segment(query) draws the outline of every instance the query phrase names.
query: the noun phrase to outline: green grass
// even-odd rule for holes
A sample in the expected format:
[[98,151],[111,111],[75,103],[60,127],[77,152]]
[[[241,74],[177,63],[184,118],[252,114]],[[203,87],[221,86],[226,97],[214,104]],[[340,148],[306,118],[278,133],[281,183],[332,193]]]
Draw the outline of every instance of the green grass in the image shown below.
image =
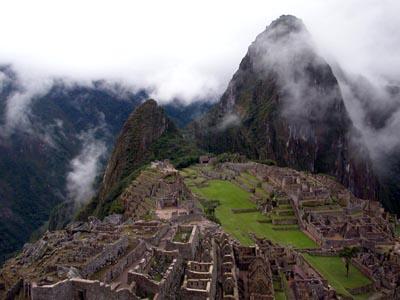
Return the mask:
[[395,235],[396,237],[400,237],[400,225],[396,225],[395,228]]
[[275,299],[278,300],[285,300],[287,299],[284,292],[275,292]]
[[[346,276],[346,269],[344,263],[340,257],[332,257],[312,256],[308,254],[304,254],[305,259],[323,275],[328,281],[331,286],[336,289],[337,292],[346,296],[354,297],[346,290],[348,289],[355,288],[366,285],[372,282],[365,276],[356,268],[352,265],[350,266],[349,277]],[[359,295],[355,298],[360,299],[364,299],[368,295]]]
[[310,248],[318,246],[312,240],[299,230],[277,231],[272,228],[272,224],[264,223],[259,223],[256,221],[266,217],[259,212],[235,214],[230,210],[233,208],[254,208],[257,206],[249,200],[250,194],[236,185],[228,181],[218,180],[211,180],[206,187],[191,187],[193,192],[203,198],[211,200],[220,200],[220,205],[215,209],[216,217],[221,221],[223,229],[232,235],[244,245],[252,245],[253,242],[248,234],[253,233],[260,237],[264,237],[280,244],[287,245],[292,245],[296,248]]
[[190,233],[184,232],[179,232],[177,233],[176,233],[173,239],[174,243],[175,242],[187,243],[190,237]]

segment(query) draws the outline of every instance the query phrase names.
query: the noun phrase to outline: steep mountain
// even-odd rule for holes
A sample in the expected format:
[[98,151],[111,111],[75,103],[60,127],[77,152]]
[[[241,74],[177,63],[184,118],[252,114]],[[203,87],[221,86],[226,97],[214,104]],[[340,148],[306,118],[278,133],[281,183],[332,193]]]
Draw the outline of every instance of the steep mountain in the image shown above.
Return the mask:
[[115,145],[111,156],[108,162],[98,194],[80,214],[79,217],[81,219],[93,214],[99,217],[103,217],[112,212],[117,206],[118,198],[127,186],[137,175],[141,168],[152,161],[168,159],[177,167],[183,167],[197,160],[200,153],[193,144],[187,141],[173,122],[167,116],[163,108],[157,105],[156,101],[151,99],[146,101],[134,110],[125,123]]
[[282,166],[287,166],[316,173],[324,173],[332,175],[362,198],[377,199],[378,184],[372,170],[367,151],[364,147],[355,144],[352,137],[359,134],[350,119],[344,103],[339,84],[329,65],[317,52],[311,38],[302,21],[292,16],[281,16],[263,31],[251,45],[219,102],[200,120],[190,125],[190,129],[199,146],[208,151],[218,153],[231,151],[242,153],[253,159],[263,160],[272,159]]

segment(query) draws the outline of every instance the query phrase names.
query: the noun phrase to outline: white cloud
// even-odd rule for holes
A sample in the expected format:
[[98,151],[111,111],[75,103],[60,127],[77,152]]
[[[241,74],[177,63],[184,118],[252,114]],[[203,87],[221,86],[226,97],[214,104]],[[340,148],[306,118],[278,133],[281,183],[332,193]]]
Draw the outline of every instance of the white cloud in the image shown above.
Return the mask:
[[0,93],[1,93],[5,85],[7,80],[8,80],[8,78],[4,73],[0,71]]
[[400,8],[398,0],[290,0],[274,1],[256,0],[248,2],[227,0],[215,1],[207,0],[198,2],[178,0],[165,1],[159,0],[140,1],[124,0],[113,1],[97,0],[80,1],[76,0],[62,1],[40,0],[36,1],[10,0],[0,2],[2,36],[0,40],[0,62],[13,63],[20,72],[52,76],[66,76],[76,79],[121,79],[136,86],[154,87],[154,96],[164,101],[176,96],[183,97],[186,101],[222,92],[251,41],[274,19],[283,14],[293,14],[303,19],[322,49],[334,55],[339,62],[349,69],[378,76],[399,76],[400,58],[396,52],[400,45],[400,38],[397,33],[400,23],[397,13]]
[[15,128],[19,128],[28,132],[33,132],[32,125],[29,119],[30,115],[30,103],[36,95],[37,97],[44,94],[51,88],[53,82],[50,78],[42,79],[24,79],[22,89],[14,92],[7,100],[5,110],[5,120],[4,124],[0,128],[0,136],[4,138],[11,134]]
[[67,175],[67,187],[68,197],[76,203],[78,204],[82,204],[89,200],[94,195],[94,182],[96,177],[100,171],[101,164],[100,163],[100,159],[106,154],[106,146],[104,142],[100,140],[96,140],[94,137],[95,130],[91,130],[82,133],[79,138],[82,140],[82,148],[80,152],[70,163],[71,170]]
[[[0,63],[11,63],[20,77],[23,90],[15,94],[7,101],[6,114],[6,124],[0,128],[0,135],[4,136],[20,125],[29,130],[30,105],[33,96],[46,92],[53,77],[69,78],[68,81],[90,84],[91,80],[104,79],[111,83],[122,82],[122,88],[147,88],[152,91],[151,96],[160,101],[168,101],[176,97],[187,103],[199,98],[213,98],[222,93],[248,47],[258,34],[273,20],[284,14],[293,14],[302,19],[310,32],[321,54],[332,64],[336,61],[348,73],[361,74],[373,82],[378,91],[388,81],[399,81],[400,75],[400,37],[398,33],[400,4],[399,0],[287,0],[275,1],[255,0],[246,2],[227,0],[214,1],[208,0],[197,2],[178,0],[165,1],[159,0],[140,1],[126,0],[109,1],[103,0],[62,0],[58,1],[44,0],[10,0],[0,2],[2,36],[0,40]],[[398,113],[392,116],[386,129],[374,130],[364,124],[365,113],[362,104],[354,101],[342,85],[348,111],[357,127],[363,130],[363,138],[376,143],[370,143],[370,150],[377,148],[384,142],[392,149],[400,145],[397,135]],[[386,96],[374,99],[376,106],[392,103]]]

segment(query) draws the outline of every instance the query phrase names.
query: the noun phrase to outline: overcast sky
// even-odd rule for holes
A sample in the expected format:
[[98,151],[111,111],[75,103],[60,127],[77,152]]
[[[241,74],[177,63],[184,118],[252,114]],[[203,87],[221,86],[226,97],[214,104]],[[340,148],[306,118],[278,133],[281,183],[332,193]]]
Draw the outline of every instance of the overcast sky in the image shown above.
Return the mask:
[[400,68],[400,34],[400,0],[281,0],[243,1],[223,0],[181,1],[167,0],[153,1],[115,0],[111,1],[97,0],[1,0],[0,5],[0,63],[11,63],[26,80],[39,79],[49,76],[64,76],[78,80],[106,79],[113,80],[123,80],[126,84],[139,87],[155,87],[155,98],[163,100],[179,97],[189,101],[199,97],[206,97],[221,93],[245,54],[249,45],[262,30],[274,19],[283,14],[292,14],[302,18],[324,55],[333,57],[347,70],[373,77],[399,78]]

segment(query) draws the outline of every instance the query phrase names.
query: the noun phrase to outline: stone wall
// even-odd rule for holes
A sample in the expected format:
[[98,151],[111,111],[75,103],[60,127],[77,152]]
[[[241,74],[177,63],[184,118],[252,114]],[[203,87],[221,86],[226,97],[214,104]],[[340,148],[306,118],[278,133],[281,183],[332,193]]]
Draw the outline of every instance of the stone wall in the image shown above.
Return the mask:
[[87,278],[105,266],[113,262],[124,253],[127,249],[129,245],[129,241],[127,237],[128,236],[124,236],[114,243],[106,245],[101,253],[100,253],[92,259],[85,265],[80,270],[83,277]]
[[360,287],[349,289],[348,290],[352,295],[356,295],[365,294],[369,293],[375,290],[374,284],[372,282],[371,284],[365,285]]
[[330,251],[315,249],[308,249],[303,252],[305,252],[313,256],[319,256],[330,257],[337,256],[340,254],[336,251]]
[[151,244],[154,245],[158,245],[163,236],[164,236],[169,229],[169,226],[167,225],[164,225],[160,226],[157,232],[153,235],[151,237],[145,238],[143,239],[145,240]]
[[180,280],[182,272],[182,260],[178,257],[179,258],[174,258],[172,262],[165,273],[162,279],[158,282],[151,279],[147,274],[139,273],[132,271],[128,272],[128,283],[130,284],[134,281],[136,286],[140,288],[141,292],[154,295],[154,299],[165,299],[165,295],[169,295],[175,291],[175,287],[179,285]]
[[188,242],[184,243],[171,240],[167,242],[166,246],[166,250],[170,251],[173,250],[178,250],[180,255],[185,259],[190,260],[194,259],[195,252],[199,243],[199,231],[198,227],[195,225],[193,226],[178,226],[178,231],[180,230],[191,229],[191,233]]
[[143,255],[147,248],[145,243],[143,240],[139,240],[138,245],[131,251],[125,256],[123,257],[114,265],[102,276],[101,280],[106,283],[110,283],[113,280],[121,275],[124,270],[130,266],[136,261],[140,259]]
[[214,297],[210,297],[211,291],[211,283],[209,280],[199,279],[191,280],[193,279],[187,279],[185,275],[184,287],[183,285],[181,292],[183,300],[184,299],[201,300],[205,300],[214,299]]
[[357,245],[359,241],[358,239],[344,239],[340,240],[330,239],[324,239],[322,242],[322,247],[328,249],[333,247],[334,248],[341,248],[341,247]]
[[323,237],[317,229],[314,224],[310,223],[306,223],[305,228],[305,229],[314,240],[320,245],[323,243]]
[[36,284],[32,284],[31,293],[31,300],[47,300],[51,299],[64,300],[78,300],[82,299],[91,300],[135,300],[139,299],[130,289],[121,289],[115,290],[109,285],[96,281],[80,279],[68,279],[52,285],[38,286]]
[[374,282],[375,289],[380,287],[380,283],[376,280],[374,278],[371,270],[362,264],[356,259],[353,258],[352,261],[353,265],[362,273],[372,281]]
[[203,217],[201,213],[192,213],[194,214],[176,215],[171,217],[171,221],[177,223],[184,223],[189,222],[200,221],[204,218]]

